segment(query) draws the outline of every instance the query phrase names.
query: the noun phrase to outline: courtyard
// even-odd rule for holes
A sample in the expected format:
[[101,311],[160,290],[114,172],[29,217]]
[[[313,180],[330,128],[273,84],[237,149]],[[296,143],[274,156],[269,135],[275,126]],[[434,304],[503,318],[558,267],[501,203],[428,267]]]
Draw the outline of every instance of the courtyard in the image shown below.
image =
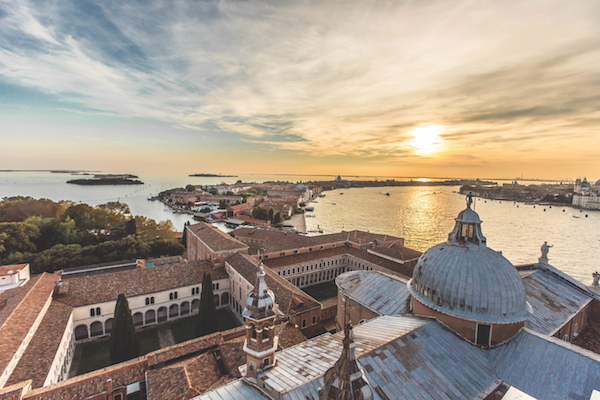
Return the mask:
[[[195,338],[195,330],[196,320],[195,316],[191,316],[163,324],[154,326],[137,331],[137,336],[140,343],[140,356],[144,355],[162,348],[187,341]],[[109,366],[110,364],[110,339],[108,335],[107,337],[91,342],[80,344],[76,346],[74,358],[69,377],[80,375]],[[223,308],[217,311],[217,331],[224,331],[241,325],[228,308]]]

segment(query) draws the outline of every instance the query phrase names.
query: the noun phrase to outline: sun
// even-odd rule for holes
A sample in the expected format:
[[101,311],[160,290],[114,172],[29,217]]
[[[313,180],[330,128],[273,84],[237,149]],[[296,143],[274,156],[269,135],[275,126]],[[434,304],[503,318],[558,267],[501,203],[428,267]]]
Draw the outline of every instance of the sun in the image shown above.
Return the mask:
[[415,148],[415,153],[423,155],[428,155],[437,151],[442,144],[442,140],[440,135],[443,131],[443,127],[439,125],[432,125],[428,126],[423,126],[417,127],[410,133],[413,135],[413,139],[408,143]]

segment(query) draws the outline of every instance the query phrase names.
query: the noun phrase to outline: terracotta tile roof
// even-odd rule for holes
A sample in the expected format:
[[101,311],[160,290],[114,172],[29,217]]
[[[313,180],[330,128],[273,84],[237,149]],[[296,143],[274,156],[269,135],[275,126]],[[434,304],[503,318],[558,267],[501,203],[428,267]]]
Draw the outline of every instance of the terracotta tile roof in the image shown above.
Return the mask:
[[398,237],[355,230],[348,232],[344,231],[337,233],[314,236],[305,236],[297,233],[276,231],[251,228],[240,228],[231,232],[231,236],[250,239],[254,238],[266,242],[260,244],[260,249],[262,253],[271,253],[294,249],[305,248],[340,242],[351,242],[360,245],[375,242],[379,245],[387,244],[388,245],[395,242],[403,241],[403,239]]
[[233,237],[221,231],[217,228],[210,224],[202,222],[187,226],[188,229],[211,249],[214,251],[219,251],[239,249],[244,249],[248,247],[247,245],[239,241]]
[[279,345],[280,349],[284,349],[290,347],[308,340],[306,336],[298,329],[294,327],[291,323],[288,322],[277,325],[275,329],[276,333],[279,337]]
[[72,307],[53,300],[39,327],[14,371],[9,378],[7,385],[15,384],[30,378],[32,379],[32,387],[37,388],[42,387],[51,367],[68,323],[72,312]]
[[337,316],[337,302],[334,304],[328,305],[327,307],[323,307],[322,311],[321,318],[322,321],[334,318]]
[[1,265],[0,268],[0,275],[7,275],[9,271],[11,271],[15,272],[15,273],[23,268],[24,268],[29,264],[16,264],[12,265]]
[[[320,307],[320,303],[303,291],[279,276],[268,268],[265,268],[266,273],[265,280],[267,285],[274,293],[276,302],[279,306],[279,310],[288,316],[294,315],[316,307]],[[256,279],[256,275],[258,268],[258,261],[252,257],[241,253],[237,253],[224,260],[229,264],[249,282],[254,285]]]
[[212,334],[204,336],[172,346],[150,353],[146,355],[147,360],[150,367],[180,359],[180,358],[224,343],[222,332],[217,332]]
[[4,303],[5,307],[0,312],[0,320],[2,324],[0,327],[0,371],[4,371],[27,335],[50,298],[55,286],[54,282],[59,280],[59,276],[52,274],[44,273],[33,277],[25,286],[3,292],[0,298],[0,302]]
[[1,389],[0,390],[0,400],[21,400],[24,394],[30,390],[31,386],[31,379],[26,381],[20,382],[16,384],[11,386],[7,386]]
[[77,400],[91,398],[108,390],[108,380],[111,379],[113,389],[144,380],[148,365],[144,357],[140,357],[135,359],[122,363],[85,374],[48,386],[33,390],[26,397],[27,400]]
[[412,277],[412,272],[417,261],[412,261],[402,264],[377,256],[366,251],[344,246],[334,248],[287,256],[263,260],[264,264],[270,268],[275,268],[302,263],[307,263],[319,259],[347,254],[379,266],[400,275],[404,277]]
[[246,354],[243,350],[243,346],[245,338],[245,336],[242,336],[226,343],[220,345],[221,353],[225,362],[227,366],[230,370],[232,376],[237,378],[241,377],[238,367],[246,363]]
[[202,394],[191,388],[184,366],[178,366],[176,367],[164,368],[156,370],[151,370],[147,372],[147,378],[146,382],[147,388],[147,400],[153,400],[171,399],[174,400],[187,400]]
[[423,253],[419,251],[411,249],[406,247],[395,245],[391,247],[377,247],[373,249],[370,249],[370,252],[377,253],[404,261],[418,259]]
[[200,283],[204,272],[210,273],[213,280],[228,278],[223,267],[215,267],[207,260],[190,262],[157,266],[150,268],[143,268],[93,276],[86,276],[69,279],[63,283],[64,294],[56,295],[55,299],[74,307],[116,300],[119,293],[123,293],[128,297],[143,295]]
[[596,353],[600,355],[600,321],[596,321],[590,320],[586,325],[579,333],[577,337],[573,339],[572,343],[576,345]]

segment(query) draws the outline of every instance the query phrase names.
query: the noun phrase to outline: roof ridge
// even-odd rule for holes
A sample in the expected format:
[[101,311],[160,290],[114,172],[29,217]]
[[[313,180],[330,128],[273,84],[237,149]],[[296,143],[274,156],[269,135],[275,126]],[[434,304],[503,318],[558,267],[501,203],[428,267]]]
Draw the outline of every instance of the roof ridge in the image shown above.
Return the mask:
[[[25,302],[25,299],[29,297],[34,290],[43,279],[46,276],[52,275],[46,272],[43,272],[40,277],[40,278],[35,281],[33,285],[17,305],[10,315],[6,318],[5,322],[0,327],[0,331],[4,327],[10,325],[8,322],[15,314]],[[50,294],[49,298],[52,295]]]

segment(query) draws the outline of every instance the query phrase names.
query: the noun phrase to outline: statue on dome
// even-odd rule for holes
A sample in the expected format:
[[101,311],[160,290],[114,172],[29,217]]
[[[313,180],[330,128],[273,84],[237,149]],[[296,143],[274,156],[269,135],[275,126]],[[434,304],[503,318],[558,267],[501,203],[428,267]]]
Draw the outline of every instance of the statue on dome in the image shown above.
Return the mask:
[[597,271],[592,274],[593,278],[593,286],[597,287],[600,286],[600,273],[597,272]]
[[546,240],[543,245],[541,247],[541,251],[542,255],[539,259],[540,262],[543,263],[547,263],[548,261],[548,255],[549,249],[553,247],[553,245],[548,245]]
[[473,203],[473,196],[472,192],[469,192],[466,197],[467,207],[470,208]]

